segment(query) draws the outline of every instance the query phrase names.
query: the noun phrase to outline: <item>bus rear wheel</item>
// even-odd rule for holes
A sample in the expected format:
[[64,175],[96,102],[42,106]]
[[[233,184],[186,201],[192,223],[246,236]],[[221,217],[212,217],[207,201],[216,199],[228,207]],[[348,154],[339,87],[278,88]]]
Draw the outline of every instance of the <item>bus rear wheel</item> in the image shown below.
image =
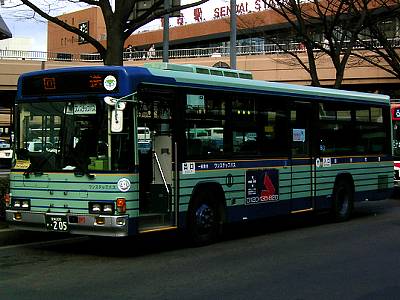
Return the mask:
[[195,195],[189,212],[188,221],[188,229],[189,239],[192,245],[197,246],[201,246],[213,243],[217,240],[219,233],[219,225],[220,215],[218,211],[217,205],[215,201],[213,201],[213,197],[209,192],[203,191]]
[[333,204],[332,213],[333,219],[337,222],[345,221],[349,219],[353,210],[354,203],[353,198],[353,190],[351,186],[348,181],[343,180],[339,180],[335,185],[333,195]]

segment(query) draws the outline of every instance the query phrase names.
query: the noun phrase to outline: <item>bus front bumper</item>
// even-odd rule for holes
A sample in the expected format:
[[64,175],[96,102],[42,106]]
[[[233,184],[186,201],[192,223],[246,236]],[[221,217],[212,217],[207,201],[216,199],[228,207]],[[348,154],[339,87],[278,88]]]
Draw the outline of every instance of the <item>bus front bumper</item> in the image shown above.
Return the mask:
[[6,220],[10,227],[16,229],[38,231],[67,233],[85,235],[90,235],[116,237],[121,237],[128,236],[128,227],[129,219],[127,215],[114,216],[110,215],[90,215],[88,214],[82,215],[66,213],[48,213],[13,210],[6,210]]

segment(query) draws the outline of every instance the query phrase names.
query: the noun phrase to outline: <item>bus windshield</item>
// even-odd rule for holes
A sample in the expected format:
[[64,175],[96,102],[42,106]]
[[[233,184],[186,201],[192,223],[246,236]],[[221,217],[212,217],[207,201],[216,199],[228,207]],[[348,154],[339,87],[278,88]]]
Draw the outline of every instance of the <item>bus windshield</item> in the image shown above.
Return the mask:
[[[118,147],[124,146],[117,140],[123,137],[116,136],[109,140],[107,121],[107,107],[99,103],[87,101],[81,102],[57,102],[23,103],[19,105],[19,132],[17,144],[17,159],[29,160],[32,171],[65,171],[72,170],[86,173],[90,170],[98,170],[127,169],[119,164],[120,158],[114,157],[114,161],[110,160],[111,153],[122,153]],[[114,143],[114,149],[109,149],[110,141]]]

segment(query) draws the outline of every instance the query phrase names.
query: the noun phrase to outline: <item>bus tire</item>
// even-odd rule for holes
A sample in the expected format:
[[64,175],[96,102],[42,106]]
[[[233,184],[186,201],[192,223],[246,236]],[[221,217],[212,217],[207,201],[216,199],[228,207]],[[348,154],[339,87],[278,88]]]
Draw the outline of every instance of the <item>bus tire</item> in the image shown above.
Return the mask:
[[354,202],[354,198],[353,189],[351,185],[348,181],[344,180],[340,180],[335,183],[333,194],[333,199],[332,216],[335,222],[340,222],[345,221],[349,219],[353,210]]
[[192,200],[188,214],[188,234],[189,242],[194,246],[202,246],[216,242],[218,238],[220,229],[220,214],[217,203],[213,198],[214,198],[211,192],[203,190],[195,194]]

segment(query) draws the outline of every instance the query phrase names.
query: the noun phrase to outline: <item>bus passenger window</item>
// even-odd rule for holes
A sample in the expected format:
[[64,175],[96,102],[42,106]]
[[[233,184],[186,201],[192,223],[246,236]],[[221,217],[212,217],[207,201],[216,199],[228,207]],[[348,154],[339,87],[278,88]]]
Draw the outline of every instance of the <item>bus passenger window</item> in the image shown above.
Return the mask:
[[244,153],[245,152],[256,152],[256,141],[257,135],[255,131],[247,131],[244,129],[242,130],[234,130],[233,133],[233,152],[237,153],[240,152]]
[[221,95],[217,96],[218,95],[187,95],[186,112],[186,127],[185,129],[187,152],[188,157],[197,158],[201,158],[218,156],[224,153],[225,101],[221,99]]
[[259,148],[263,156],[284,156],[288,155],[289,148],[288,143],[288,117],[284,106],[285,102],[281,100],[274,103],[258,102],[258,106],[259,140]]
[[[199,156],[210,156],[219,154],[223,153],[223,143],[224,139],[223,134],[224,130],[223,127],[208,127],[200,128],[196,127],[201,125],[194,124],[189,126],[186,130],[187,148],[188,156],[192,157]],[[215,126],[216,124],[210,126]]]
[[241,154],[242,153],[257,153],[257,140],[256,111],[255,106],[254,99],[246,98],[237,99],[232,102],[232,139],[233,153]]
[[319,103],[319,121],[320,142],[319,149],[322,155],[347,155],[353,151],[354,151],[354,141],[352,121],[352,107],[344,104],[326,103]]

